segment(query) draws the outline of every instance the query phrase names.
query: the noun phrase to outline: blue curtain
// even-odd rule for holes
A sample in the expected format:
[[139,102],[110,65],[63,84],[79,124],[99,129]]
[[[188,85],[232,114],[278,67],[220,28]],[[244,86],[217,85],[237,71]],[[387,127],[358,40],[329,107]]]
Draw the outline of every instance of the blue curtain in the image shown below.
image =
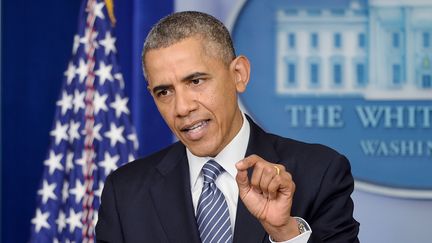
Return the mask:
[[[71,55],[73,38],[77,27],[77,19],[80,1],[72,0],[61,1],[51,0],[41,1],[19,0],[2,0],[2,23],[1,76],[1,223],[1,242],[27,242],[30,230],[30,221],[34,214],[37,190],[42,173],[43,161],[46,156],[56,103],[64,73]],[[125,1],[116,0],[115,5],[115,12],[117,20],[116,31],[118,54],[124,77],[133,121],[138,133],[140,144],[139,156],[143,156],[158,150],[172,142],[172,135],[160,117],[148,92],[142,75],[140,58],[143,41],[149,29],[157,20],[173,11],[173,1],[145,1],[141,0]]]

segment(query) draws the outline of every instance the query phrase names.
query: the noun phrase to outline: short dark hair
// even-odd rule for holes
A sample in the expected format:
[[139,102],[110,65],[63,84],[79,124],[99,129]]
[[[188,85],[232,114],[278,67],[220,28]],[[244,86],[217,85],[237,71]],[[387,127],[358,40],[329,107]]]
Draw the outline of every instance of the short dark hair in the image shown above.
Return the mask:
[[204,40],[208,41],[205,45],[206,50],[209,48],[212,53],[222,60],[225,64],[229,64],[235,57],[235,52],[232,40],[228,30],[221,21],[210,15],[205,13],[194,11],[185,11],[171,14],[163,18],[153,26],[145,40],[142,55],[142,64],[145,71],[145,62],[144,57],[147,52],[154,49],[165,48],[187,38],[196,36]]

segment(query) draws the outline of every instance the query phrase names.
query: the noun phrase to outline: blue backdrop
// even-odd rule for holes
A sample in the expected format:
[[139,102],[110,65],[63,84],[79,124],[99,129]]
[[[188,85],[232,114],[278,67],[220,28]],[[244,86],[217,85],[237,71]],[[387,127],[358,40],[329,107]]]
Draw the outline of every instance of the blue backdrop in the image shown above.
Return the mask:
[[[36,194],[48,148],[49,136],[62,80],[71,52],[73,39],[77,26],[77,17],[81,0],[46,1],[12,0],[1,0],[1,151],[1,242],[26,242],[30,231],[30,221],[35,211]],[[129,104],[133,122],[137,130],[140,142],[140,157],[172,143],[172,136],[159,115],[148,92],[141,72],[140,57],[143,40],[151,25],[163,16],[174,11],[187,10],[198,10],[210,13],[222,20],[229,27],[241,23],[233,17],[246,10],[241,7],[255,2],[266,3],[268,0],[165,0],[161,1],[143,0],[120,1],[115,0],[115,13],[118,20],[116,30],[118,57],[125,80],[126,91],[130,99]],[[429,227],[432,216],[432,201],[394,198],[362,191],[357,184],[353,196],[355,207],[355,218],[361,222],[360,241],[369,243],[376,242],[429,242],[431,237]],[[317,6],[318,0],[299,1],[295,0],[282,1]],[[251,83],[260,81],[255,64]],[[293,129],[289,136],[302,133],[302,129]],[[239,36],[234,33],[234,40],[239,50]],[[263,14],[257,13],[256,20],[265,19]],[[328,3],[343,3],[348,1],[324,1]],[[248,92],[254,92],[252,83]],[[302,134],[302,140],[309,139]],[[267,127],[270,131],[276,127]],[[429,130],[423,134],[429,136]],[[251,108],[245,101],[246,108]],[[246,53],[249,57],[254,54]],[[397,135],[396,131],[390,135]]]
[[[1,58],[1,144],[1,199],[2,213],[1,218],[2,242],[27,242],[30,230],[30,221],[34,214],[37,189],[42,174],[43,164],[48,149],[49,135],[52,126],[56,101],[58,97],[62,80],[71,54],[73,38],[77,28],[77,20],[80,2],[76,0],[55,1],[3,0],[1,10],[2,35]],[[118,55],[125,81],[126,92],[130,98],[129,104],[140,143],[139,155],[142,156],[164,147],[172,141],[172,136],[158,113],[148,92],[140,68],[140,58],[143,41],[152,24],[165,15],[173,11],[173,1],[115,1],[115,12],[117,20],[116,31]]]

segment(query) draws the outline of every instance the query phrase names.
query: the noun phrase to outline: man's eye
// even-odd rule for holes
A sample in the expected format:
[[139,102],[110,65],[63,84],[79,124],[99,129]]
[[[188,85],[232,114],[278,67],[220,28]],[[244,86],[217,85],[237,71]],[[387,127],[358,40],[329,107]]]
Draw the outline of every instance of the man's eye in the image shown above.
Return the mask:
[[156,96],[160,96],[159,97],[168,95],[169,91],[168,93],[168,90],[162,90],[156,94],[158,95]]
[[191,80],[191,83],[195,85],[197,85],[203,82],[203,80],[201,79],[195,79]]

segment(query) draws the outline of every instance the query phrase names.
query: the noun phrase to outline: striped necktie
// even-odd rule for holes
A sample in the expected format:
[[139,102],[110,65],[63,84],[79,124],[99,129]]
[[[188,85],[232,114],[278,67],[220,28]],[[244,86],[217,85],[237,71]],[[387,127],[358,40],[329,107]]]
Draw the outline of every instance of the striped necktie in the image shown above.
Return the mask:
[[216,186],[215,181],[217,177],[224,170],[215,160],[209,160],[203,167],[202,171],[204,180],[203,187],[198,203],[197,214],[196,216],[201,239],[202,243],[225,242],[232,242],[233,238],[232,237],[231,225],[228,207],[227,203],[223,194]]

